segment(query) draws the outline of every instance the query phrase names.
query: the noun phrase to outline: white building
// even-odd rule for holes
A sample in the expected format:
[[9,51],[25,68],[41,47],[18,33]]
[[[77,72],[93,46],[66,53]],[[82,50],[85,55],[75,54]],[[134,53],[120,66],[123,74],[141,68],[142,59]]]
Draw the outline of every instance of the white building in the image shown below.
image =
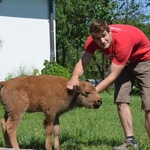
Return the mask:
[[52,60],[50,59],[56,60],[55,31],[55,21],[54,4],[54,0],[0,0],[0,40],[3,42],[0,51],[0,80],[4,80],[8,74],[14,73],[22,67],[26,68],[28,70],[34,68],[39,70],[43,69],[44,60]]

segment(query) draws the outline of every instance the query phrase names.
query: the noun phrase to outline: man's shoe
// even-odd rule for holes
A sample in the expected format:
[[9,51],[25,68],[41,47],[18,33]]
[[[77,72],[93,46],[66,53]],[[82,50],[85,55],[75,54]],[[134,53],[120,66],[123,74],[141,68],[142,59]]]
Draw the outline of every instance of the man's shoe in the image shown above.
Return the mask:
[[127,140],[121,145],[113,148],[113,150],[127,150],[132,149],[130,150],[134,149],[138,149],[138,144],[134,144]]

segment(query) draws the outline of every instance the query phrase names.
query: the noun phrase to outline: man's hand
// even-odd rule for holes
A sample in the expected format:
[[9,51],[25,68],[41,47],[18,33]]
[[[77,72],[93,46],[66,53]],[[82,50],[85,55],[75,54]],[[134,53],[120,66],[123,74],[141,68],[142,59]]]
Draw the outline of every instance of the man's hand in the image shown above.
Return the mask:
[[75,79],[68,80],[70,81],[67,83],[67,88],[71,90],[72,90],[75,85],[78,85],[79,87],[79,79],[77,78]]
[[99,93],[107,89],[108,87],[109,86],[115,81],[122,71],[124,69],[125,65],[120,65],[114,64],[112,61],[110,68],[110,72],[108,76],[101,82],[96,86],[96,91]]

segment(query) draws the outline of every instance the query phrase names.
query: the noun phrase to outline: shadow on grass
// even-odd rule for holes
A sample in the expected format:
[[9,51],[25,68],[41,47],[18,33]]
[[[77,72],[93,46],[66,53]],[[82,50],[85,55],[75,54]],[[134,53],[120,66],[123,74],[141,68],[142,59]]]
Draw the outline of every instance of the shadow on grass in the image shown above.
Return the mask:
[[[98,139],[86,141],[80,140],[80,138],[76,137],[76,138],[68,136],[67,136],[60,138],[61,150],[83,150],[83,147],[88,147],[86,148],[95,147],[96,150],[98,150],[101,145],[105,145],[108,146],[108,150],[109,149],[117,145],[120,145],[121,143],[122,142],[117,140],[106,138]],[[26,149],[41,150],[46,150],[45,147],[45,141],[42,141],[42,142],[38,140],[32,140],[27,144],[20,144],[20,148],[22,149]],[[146,147],[141,145],[139,148],[139,150],[149,150],[149,145]],[[0,141],[0,145],[4,145],[1,143]]]
[[[60,141],[62,150],[83,150],[82,146],[83,147],[87,148],[94,147],[95,147],[95,150],[100,150],[100,147],[106,145],[104,146],[109,147],[106,149],[110,149],[109,150],[113,148],[114,146],[121,145],[123,141],[117,139],[117,140],[107,137],[109,138],[103,137],[102,138],[102,139],[86,140],[85,138],[85,141],[81,140],[81,139],[76,137],[76,138],[69,136],[65,136],[64,138],[64,135]],[[138,143],[139,147],[138,146],[138,150],[150,150],[150,146],[149,142],[145,145],[142,143]]]
[[32,140],[27,144],[23,144],[25,143],[19,144],[19,145],[21,149],[28,149],[41,150],[46,150],[45,147],[45,141],[42,141],[42,142],[38,140]]
[[120,141],[115,141],[114,139],[104,138],[100,139],[90,140],[89,141],[85,139],[85,141],[81,140],[78,138],[77,138],[66,136],[65,137],[63,136],[60,140],[61,146],[63,150],[79,150],[83,149],[81,147],[81,145],[86,147],[90,147],[94,146],[96,149],[96,147],[100,147],[101,145],[105,145],[109,147],[113,147],[119,144]]
[[[64,150],[81,150],[81,145],[85,145],[83,146],[88,147],[94,146],[97,147],[101,145],[104,145],[113,146],[117,144],[114,140],[108,139],[97,140],[91,141],[85,141],[87,142],[82,141],[77,138],[66,136],[64,137],[62,138],[64,139],[60,139],[61,148]],[[45,141],[42,141],[42,142],[38,140],[31,140],[28,144],[23,143],[19,144],[21,149],[27,149],[42,150],[46,150],[45,147]]]

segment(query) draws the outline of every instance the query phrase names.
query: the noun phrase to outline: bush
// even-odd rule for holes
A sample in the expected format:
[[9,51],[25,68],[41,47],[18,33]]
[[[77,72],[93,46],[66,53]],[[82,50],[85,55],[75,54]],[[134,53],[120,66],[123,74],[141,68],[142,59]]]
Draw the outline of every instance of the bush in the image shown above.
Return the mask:
[[57,63],[53,61],[49,62],[48,60],[45,60],[43,65],[45,66],[41,71],[42,74],[53,75],[63,76],[64,77],[69,79],[71,76],[71,75],[70,71],[65,68],[61,66]]
[[9,80],[16,77],[25,76],[31,76],[31,75],[35,76],[40,74],[38,69],[34,68],[35,67],[28,68],[22,65],[17,69],[19,70],[14,70],[10,73],[8,73],[5,79],[5,80]]

